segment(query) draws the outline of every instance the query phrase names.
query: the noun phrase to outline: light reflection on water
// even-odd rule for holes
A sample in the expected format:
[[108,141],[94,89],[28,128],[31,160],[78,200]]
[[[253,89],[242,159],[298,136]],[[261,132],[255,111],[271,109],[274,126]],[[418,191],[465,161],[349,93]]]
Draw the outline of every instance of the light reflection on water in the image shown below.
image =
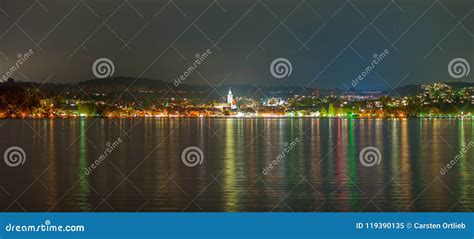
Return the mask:
[[[473,149],[469,150],[446,175],[440,175],[440,169],[461,152],[464,146],[473,140],[474,129],[472,120],[418,120],[412,119],[390,120],[368,119],[360,120],[334,119],[87,119],[65,120],[4,120],[0,130],[1,151],[13,145],[23,147],[27,153],[27,164],[20,168],[9,169],[2,166],[1,185],[8,193],[0,191],[0,209],[8,211],[254,211],[469,211],[474,209]],[[187,146],[198,146],[204,151],[204,164],[189,169],[181,161],[181,153]],[[359,163],[359,153],[365,146],[376,146],[382,153],[381,163],[373,167],[365,167]],[[83,173],[104,152],[106,143],[115,141],[119,137],[124,141],[88,176]],[[286,146],[297,138],[301,139],[266,176],[262,169],[274,161]]]

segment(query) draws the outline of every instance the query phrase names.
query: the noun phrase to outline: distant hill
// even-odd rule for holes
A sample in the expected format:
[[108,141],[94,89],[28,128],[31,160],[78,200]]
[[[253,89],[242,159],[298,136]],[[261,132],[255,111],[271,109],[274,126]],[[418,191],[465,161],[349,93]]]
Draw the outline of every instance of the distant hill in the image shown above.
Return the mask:
[[[401,87],[397,88],[393,91],[389,90],[382,92],[383,96],[388,94],[393,97],[402,96],[406,96],[415,95],[423,92],[421,85],[422,87],[421,83],[420,85],[408,85]],[[442,82],[454,88],[455,89],[459,89],[467,87],[474,87],[474,83],[458,82]]]
[[82,87],[81,88],[85,89],[105,91],[121,91],[126,88],[130,87],[130,91],[150,90],[163,89],[167,89],[170,84],[164,82],[159,80],[146,79],[142,78],[120,77],[112,77],[114,78],[99,79],[95,79],[82,81],[77,84]]
[[[350,90],[305,88],[300,86],[276,86],[254,85],[240,85],[236,84],[230,85],[221,85],[214,87],[205,84],[197,85],[184,84],[176,86],[172,83],[152,79],[128,77],[114,77],[103,79],[94,79],[82,81],[76,84],[69,84],[22,82],[15,83],[30,88],[39,89],[48,95],[53,95],[65,92],[66,88],[69,91],[79,91],[77,84],[84,92],[91,93],[107,93],[111,95],[119,95],[126,89],[134,95],[144,94],[162,97],[173,97],[178,96],[184,98],[196,98],[219,99],[224,100],[229,89],[231,89],[235,97],[250,97],[255,99],[271,97],[280,97],[284,98],[291,97],[295,95],[303,95],[307,96],[312,95],[322,97],[329,95],[340,95],[349,93],[356,94],[366,94],[368,91],[359,91],[355,89]],[[388,90],[375,94],[378,96],[389,95],[393,97],[404,96],[412,96],[423,92],[421,85],[407,85],[398,88],[393,91]],[[446,82],[446,84],[456,89],[467,87],[474,87],[474,83],[458,82]]]
[[251,85],[222,85],[214,87],[203,84],[204,85],[192,85],[184,84],[177,86],[173,84],[158,80],[127,77],[112,77],[114,78],[88,80],[79,82],[78,85],[86,91],[115,92],[120,92],[127,88],[131,92],[143,92],[147,91],[158,92],[170,92],[169,96],[176,95],[187,97],[198,97],[221,98],[226,95],[229,89],[232,89],[233,94],[236,96],[244,96],[256,98],[277,97],[289,97],[298,94],[306,95],[318,93],[322,96],[332,93],[337,94],[343,92],[340,90],[327,90],[305,89],[304,87],[296,86],[273,86]]

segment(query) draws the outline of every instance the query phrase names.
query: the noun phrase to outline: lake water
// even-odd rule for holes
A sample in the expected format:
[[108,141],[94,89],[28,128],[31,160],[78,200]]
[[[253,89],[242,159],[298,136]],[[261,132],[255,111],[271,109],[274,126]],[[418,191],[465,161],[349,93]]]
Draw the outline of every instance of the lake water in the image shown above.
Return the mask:
[[[12,146],[22,147],[26,155],[24,165],[8,167],[3,157],[0,163],[0,210],[5,211],[236,211],[446,211],[474,211],[474,148],[465,147],[473,141],[474,129],[472,120],[408,119],[393,120],[365,119],[358,120],[340,119],[146,119],[89,119],[0,120],[0,154]],[[195,146],[202,150],[202,163],[194,166],[192,161],[182,161],[182,151],[191,146]],[[380,153],[380,160],[361,162],[359,155],[364,148],[374,146]],[[441,172],[452,159],[454,163]]]

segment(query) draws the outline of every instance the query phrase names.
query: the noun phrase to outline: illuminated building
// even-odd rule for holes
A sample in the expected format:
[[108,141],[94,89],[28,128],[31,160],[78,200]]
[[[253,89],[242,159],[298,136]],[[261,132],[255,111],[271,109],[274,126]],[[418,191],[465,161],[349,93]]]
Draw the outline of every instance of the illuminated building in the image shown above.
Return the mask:
[[227,97],[227,103],[233,110],[237,108],[236,103],[236,101],[234,100],[232,92],[230,88],[229,87],[229,91]]

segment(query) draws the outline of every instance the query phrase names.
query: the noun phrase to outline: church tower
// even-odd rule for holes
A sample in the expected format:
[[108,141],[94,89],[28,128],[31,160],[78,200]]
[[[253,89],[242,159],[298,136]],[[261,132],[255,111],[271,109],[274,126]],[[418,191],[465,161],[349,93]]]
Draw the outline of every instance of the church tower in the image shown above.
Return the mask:
[[234,110],[237,108],[236,101],[233,96],[231,89],[229,87],[229,91],[227,97],[227,103],[233,111]]
[[230,87],[228,92],[227,99],[227,104],[232,105],[233,103],[233,95],[231,90]]

